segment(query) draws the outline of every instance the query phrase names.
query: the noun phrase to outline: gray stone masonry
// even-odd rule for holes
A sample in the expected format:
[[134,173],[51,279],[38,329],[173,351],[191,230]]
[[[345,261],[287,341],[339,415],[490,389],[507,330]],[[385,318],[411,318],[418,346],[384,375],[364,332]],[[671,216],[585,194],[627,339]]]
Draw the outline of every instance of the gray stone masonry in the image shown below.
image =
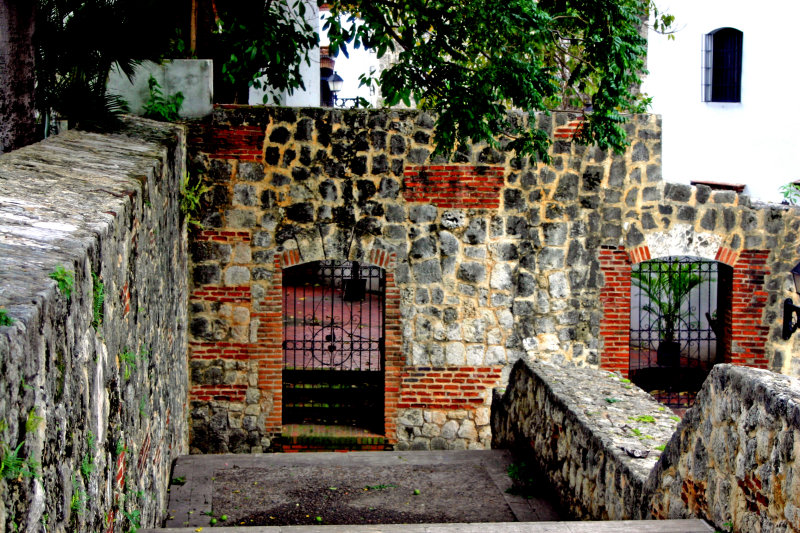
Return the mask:
[[[701,518],[713,523],[718,530],[753,533],[800,531],[800,473],[797,462],[800,451],[800,380],[764,370],[723,364],[716,365],[702,387],[695,404],[677,424],[677,418],[649,398],[647,394],[611,373],[540,362],[519,362],[514,366],[508,389],[502,397],[496,392],[492,416],[494,446],[512,446],[539,465],[559,492],[562,504],[583,519],[668,519]],[[644,452],[648,454],[646,458],[631,457]]]
[[[529,456],[546,475],[559,493],[562,505],[572,514],[580,519],[617,520],[634,518],[645,481],[660,455],[660,450],[672,436],[680,418],[658,403],[648,394],[611,372],[538,361],[520,361],[514,366],[507,389],[502,397],[496,392],[492,407],[493,447],[509,447]],[[631,455],[647,455],[640,458]]]
[[686,414],[644,487],[648,498],[642,502],[642,515],[663,518],[703,517],[723,529],[752,533],[772,533],[800,531],[800,380],[764,370],[718,364],[712,371],[697,398],[696,406]]
[[[142,120],[126,120],[122,134],[94,134],[72,131],[0,157],[0,307],[12,323],[0,327],[0,453],[7,465],[0,479],[0,532],[25,531],[33,532],[128,531],[132,524],[123,514],[138,512],[142,526],[159,524],[166,501],[171,461],[187,451],[186,277],[186,236],[179,210],[180,181],[185,172],[185,134],[183,128]],[[57,287],[54,272],[62,270],[74,278],[70,293]],[[21,472],[7,467],[15,454],[26,463]],[[103,319],[93,327],[95,305]]]
[[[792,375],[798,373],[799,358],[794,358],[800,336],[784,342],[780,337],[780,303],[791,294],[788,271],[797,262],[797,235],[800,234],[800,208],[755,204],[746,195],[664,182],[661,175],[661,118],[654,115],[630,116],[624,126],[632,146],[623,154],[558,139],[552,146],[550,165],[476,145],[457,155],[454,164],[467,169],[489,165],[499,167],[503,180],[497,185],[497,208],[464,203],[454,196],[449,203],[414,193],[417,164],[431,169],[447,162],[431,156],[434,117],[422,111],[219,106],[208,120],[190,124],[189,165],[212,191],[204,198],[202,221],[206,229],[199,238],[191,238],[190,359],[192,364],[192,434],[201,436],[193,446],[199,451],[260,451],[269,435],[242,438],[225,414],[253,406],[248,416],[271,417],[276,404],[270,392],[257,389],[260,378],[242,360],[221,354],[230,346],[257,344],[261,320],[255,318],[264,297],[276,284],[275,254],[296,253],[301,263],[325,259],[368,261],[372,251],[395,255],[396,261],[390,269],[399,290],[402,369],[432,368],[472,372],[476,367],[502,368],[502,382],[520,357],[627,369],[627,341],[612,336],[629,329],[629,318],[619,315],[617,324],[603,324],[610,314],[602,292],[614,285],[600,257],[611,250],[629,252],[648,248],[652,257],[698,255],[714,260],[722,249],[734,255],[753,250],[768,255],[762,271],[751,274],[764,283],[749,321],[763,330],[765,342],[758,364]],[[479,425],[453,421],[400,423],[387,436],[399,445],[441,447],[443,435],[454,435],[446,447],[484,445]],[[420,409],[440,421],[439,409],[460,409],[415,397],[409,387],[400,388],[394,418],[411,421],[404,409]],[[216,386],[217,369],[224,368],[231,387],[249,391],[254,403],[202,392]],[[251,311],[249,323],[207,294],[241,289],[247,295],[235,305]],[[547,132],[578,120],[579,114],[565,112],[519,119],[534,120]]]

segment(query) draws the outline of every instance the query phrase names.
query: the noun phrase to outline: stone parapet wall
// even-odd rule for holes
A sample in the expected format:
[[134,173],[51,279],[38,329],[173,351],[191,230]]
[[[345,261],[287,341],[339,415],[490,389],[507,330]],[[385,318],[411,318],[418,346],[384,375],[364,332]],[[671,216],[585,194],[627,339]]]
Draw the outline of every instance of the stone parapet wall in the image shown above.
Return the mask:
[[[680,421],[642,392],[617,375],[600,370],[574,368],[547,363],[521,361],[515,365],[505,395],[496,394],[492,409],[493,445],[515,448],[523,461],[533,461],[558,491],[562,504],[581,519],[665,519],[698,517],[708,520],[720,530],[742,532],[800,531],[800,472],[797,461],[800,438],[800,380],[764,370],[723,364],[715,366],[697,397],[696,403]],[[648,452],[647,458],[632,458],[627,452]]]
[[800,380],[762,370],[718,364],[712,371],[698,396],[696,407],[687,412],[645,486],[648,497],[643,506],[643,514],[658,518],[700,516],[727,530],[756,533],[800,530]]
[[[132,516],[145,528],[159,524],[165,508],[172,460],[188,451],[186,338],[187,312],[186,236],[179,210],[181,181],[185,172],[185,134],[183,128],[141,120],[126,122],[123,134],[94,134],[72,131],[0,157],[0,306],[12,324],[0,327],[0,452],[5,459],[0,488],[0,531],[121,532],[133,528]],[[52,274],[61,268],[75,276],[70,295],[58,289]],[[18,472],[7,467],[15,453],[31,471]],[[95,308],[103,314],[98,325]]]
[[[647,478],[660,456],[659,448],[665,445],[673,434],[679,419],[643,391],[611,372],[536,361],[519,361],[514,367],[506,390],[501,398],[498,392],[492,405],[492,432],[493,446],[515,449],[521,461],[532,461],[547,478],[559,495],[562,506],[577,518],[599,520],[622,520],[636,518]],[[646,458],[631,457],[625,450],[642,455]]]

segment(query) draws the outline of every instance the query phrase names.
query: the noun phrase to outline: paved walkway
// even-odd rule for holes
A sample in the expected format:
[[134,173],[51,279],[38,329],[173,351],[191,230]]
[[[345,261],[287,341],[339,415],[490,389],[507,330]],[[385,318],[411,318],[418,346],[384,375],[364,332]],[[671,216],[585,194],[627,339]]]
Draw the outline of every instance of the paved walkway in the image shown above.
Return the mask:
[[[182,478],[186,483],[171,485],[167,529],[139,529],[140,533],[188,533],[200,531],[226,533],[405,533],[415,532],[436,533],[587,533],[618,532],[707,533],[715,531],[701,520],[626,522],[559,522],[560,517],[554,507],[545,499],[527,499],[506,493],[512,482],[505,471],[512,460],[510,452],[502,450],[474,451],[355,452],[345,453],[218,455],[195,455],[178,458],[172,478]],[[208,512],[220,510],[215,505],[215,493],[219,497],[220,480],[233,471],[245,481],[252,496],[262,486],[269,494],[308,486],[310,481],[333,473],[340,479],[352,473],[354,483],[366,472],[406,472],[410,468],[429,469],[432,480],[423,490],[426,497],[415,500],[418,506],[433,505],[447,498],[446,508],[457,516],[465,516],[469,523],[368,525],[317,525],[232,527],[230,518],[227,527],[211,527]],[[457,485],[465,480],[453,480],[453,472],[463,475],[472,488],[471,492],[460,492]],[[391,507],[394,502],[374,500],[394,491],[376,491],[370,504]],[[479,523],[483,517],[505,516],[503,523],[496,520]],[[468,496],[452,498],[454,493]]]

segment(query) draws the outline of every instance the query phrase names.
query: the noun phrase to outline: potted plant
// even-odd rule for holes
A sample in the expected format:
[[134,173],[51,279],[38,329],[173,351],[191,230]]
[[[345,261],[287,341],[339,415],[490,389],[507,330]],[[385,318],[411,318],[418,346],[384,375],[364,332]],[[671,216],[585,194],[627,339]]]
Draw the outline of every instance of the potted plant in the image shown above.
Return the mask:
[[681,322],[685,322],[691,311],[690,307],[685,305],[692,290],[705,281],[701,275],[697,273],[697,263],[668,260],[661,263],[658,269],[650,270],[636,270],[632,272],[632,283],[648,296],[649,303],[643,306],[642,310],[649,313],[657,318],[659,331],[659,344],[657,350],[657,365],[662,366],[677,366],[680,359],[681,345],[676,339],[676,334]]

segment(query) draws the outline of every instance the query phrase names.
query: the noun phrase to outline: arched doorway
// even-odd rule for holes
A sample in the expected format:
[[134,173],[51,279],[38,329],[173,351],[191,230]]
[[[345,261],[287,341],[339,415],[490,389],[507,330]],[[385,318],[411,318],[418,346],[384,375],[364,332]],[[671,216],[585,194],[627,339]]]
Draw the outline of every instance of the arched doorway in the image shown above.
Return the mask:
[[661,402],[672,407],[687,407],[691,405],[703,382],[713,366],[730,358],[730,342],[732,269],[725,264],[700,258],[680,256],[646,261],[634,265],[631,271],[631,305],[629,377],[636,385],[649,392]]
[[382,268],[357,262],[325,260],[307,263],[287,268],[283,271],[283,366],[282,371],[283,393],[283,424],[311,424],[344,425],[367,429],[383,435],[384,428],[385,312],[386,276]]

